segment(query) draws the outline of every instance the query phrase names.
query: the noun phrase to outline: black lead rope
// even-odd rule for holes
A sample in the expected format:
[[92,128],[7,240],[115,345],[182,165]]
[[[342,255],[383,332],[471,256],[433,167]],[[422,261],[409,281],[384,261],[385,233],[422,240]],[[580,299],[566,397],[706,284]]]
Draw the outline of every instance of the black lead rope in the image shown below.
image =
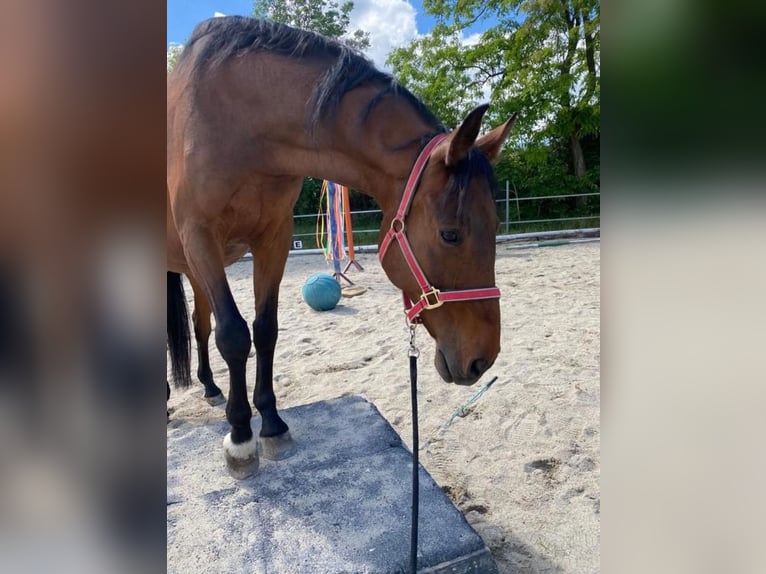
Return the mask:
[[410,574],[416,574],[417,568],[418,521],[419,507],[419,463],[418,456],[419,446],[418,423],[417,394],[417,357],[410,354],[410,363],[411,396],[412,410],[412,457],[413,461],[412,482],[412,511],[411,534],[410,569]]
[[419,511],[419,445],[418,422],[417,389],[417,359],[420,351],[414,346],[415,330],[415,324],[409,323],[410,339],[409,352],[412,414],[412,492],[410,562],[409,573],[416,574],[417,570],[418,519]]

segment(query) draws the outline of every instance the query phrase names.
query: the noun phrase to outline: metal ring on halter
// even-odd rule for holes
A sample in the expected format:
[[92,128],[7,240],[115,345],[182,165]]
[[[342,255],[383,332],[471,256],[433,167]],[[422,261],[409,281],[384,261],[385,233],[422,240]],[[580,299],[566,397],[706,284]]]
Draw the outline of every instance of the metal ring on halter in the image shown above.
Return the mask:
[[[405,228],[405,224],[403,220],[402,219],[394,218],[391,223],[390,227],[393,232],[398,233],[403,233]],[[398,223],[401,225],[400,229],[396,229],[395,226],[396,223]]]

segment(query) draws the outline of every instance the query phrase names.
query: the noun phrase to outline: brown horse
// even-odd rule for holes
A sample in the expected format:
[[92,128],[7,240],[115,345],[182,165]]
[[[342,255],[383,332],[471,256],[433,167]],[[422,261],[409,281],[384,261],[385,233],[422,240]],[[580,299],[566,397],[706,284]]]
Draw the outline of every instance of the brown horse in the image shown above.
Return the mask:
[[[496,211],[493,199],[494,177],[490,162],[497,158],[515,118],[477,139],[486,105],[473,110],[456,130],[449,133],[418,99],[359,54],[336,41],[278,24],[240,16],[206,20],[196,27],[168,81],[167,167],[168,331],[172,365],[182,384],[188,384],[188,324],[177,311],[183,296],[179,273],[186,274],[209,303],[216,320],[215,342],[229,369],[230,387],[226,413],[232,431],[224,438],[224,455],[232,475],[243,478],[256,470],[258,459],[250,422],[252,414],[246,390],[246,363],[251,344],[250,330],[236,307],[224,270],[248,250],[252,251],[256,319],[252,325],[257,364],[253,402],[262,417],[261,439],[265,456],[280,458],[293,449],[287,427],[278,414],[272,384],[279,288],[291,242],[294,208],[305,175],[340,182],[375,198],[383,212],[380,241],[398,243],[401,248],[382,249],[382,265],[389,279],[422,311],[422,322],[436,342],[436,369],[444,380],[471,385],[492,365],[499,351],[500,315],[496,292],[487,298],[458,295],[494,285]],[[416,164],[424,169],[404,202],[406,182]],[[393,241],[386,233],[401,232]]]

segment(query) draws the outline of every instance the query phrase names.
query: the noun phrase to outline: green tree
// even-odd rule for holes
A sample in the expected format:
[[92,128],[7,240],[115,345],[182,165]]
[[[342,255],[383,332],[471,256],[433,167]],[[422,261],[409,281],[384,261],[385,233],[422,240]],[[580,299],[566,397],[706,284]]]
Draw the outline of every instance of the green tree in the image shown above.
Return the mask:
[[274,21],[290,25],[301,29],[313,31],[328,37],[339,39],[348,45],[358,50],[363,50],[370,47],[369,33],[362,30],[356,30],[349,33],[350,14],[355,4],[351,1],[340,3],[336,0],[254,0],[254,16],[261,18],[268,18]]
[[[438,19],[432,33],[389,55],[388,61],[397,77],[412,89],[448,124],[455,125],[469,107],[480,101],[491,100],[494,122],[502,121],[514,111],[520,111],[520,119],[515,128],[517,142],[547,146],[553,151],[564,141],[565,163],[576,178],[585,178],[592,183],[598,181],[598,158],[584,149],[600,138],[600,0],[424,0],[424,8]],[[482,19],[496,22],[477,38],[467,41],[461,32]],[[526,158],[530,161],[546,162],[551,155],[534,152]],[[553,173],[559,172],[560,158],[555,158]]]

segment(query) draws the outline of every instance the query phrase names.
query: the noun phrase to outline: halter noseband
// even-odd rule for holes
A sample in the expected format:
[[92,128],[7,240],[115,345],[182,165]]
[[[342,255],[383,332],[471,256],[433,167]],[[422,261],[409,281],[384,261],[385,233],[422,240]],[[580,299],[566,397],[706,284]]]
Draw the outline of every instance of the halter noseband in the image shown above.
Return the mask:
[[411,171],[398,209],[391,223],[390,229],[382,241],[379,250],[379,260],[381,264],[390,245],[396,239],[404,257],[421,290],[420,298],[415,302],[411,301],[407,295],[403,293],[405,309],[408,321],[412,323],[422,323],[421,313],[425,310],[435,309],[441,306],[446,302],[452,302],[489,299],[499,298],[501,294],[499,288],[495,287],[459,290],[440,290],[431,285],[418,263],[410,244],[405,233],[405,219],[407,215],[422,174],[432,152],[439,143],[446,138],[448,134],[440,134],[432,138],[420,153]]

